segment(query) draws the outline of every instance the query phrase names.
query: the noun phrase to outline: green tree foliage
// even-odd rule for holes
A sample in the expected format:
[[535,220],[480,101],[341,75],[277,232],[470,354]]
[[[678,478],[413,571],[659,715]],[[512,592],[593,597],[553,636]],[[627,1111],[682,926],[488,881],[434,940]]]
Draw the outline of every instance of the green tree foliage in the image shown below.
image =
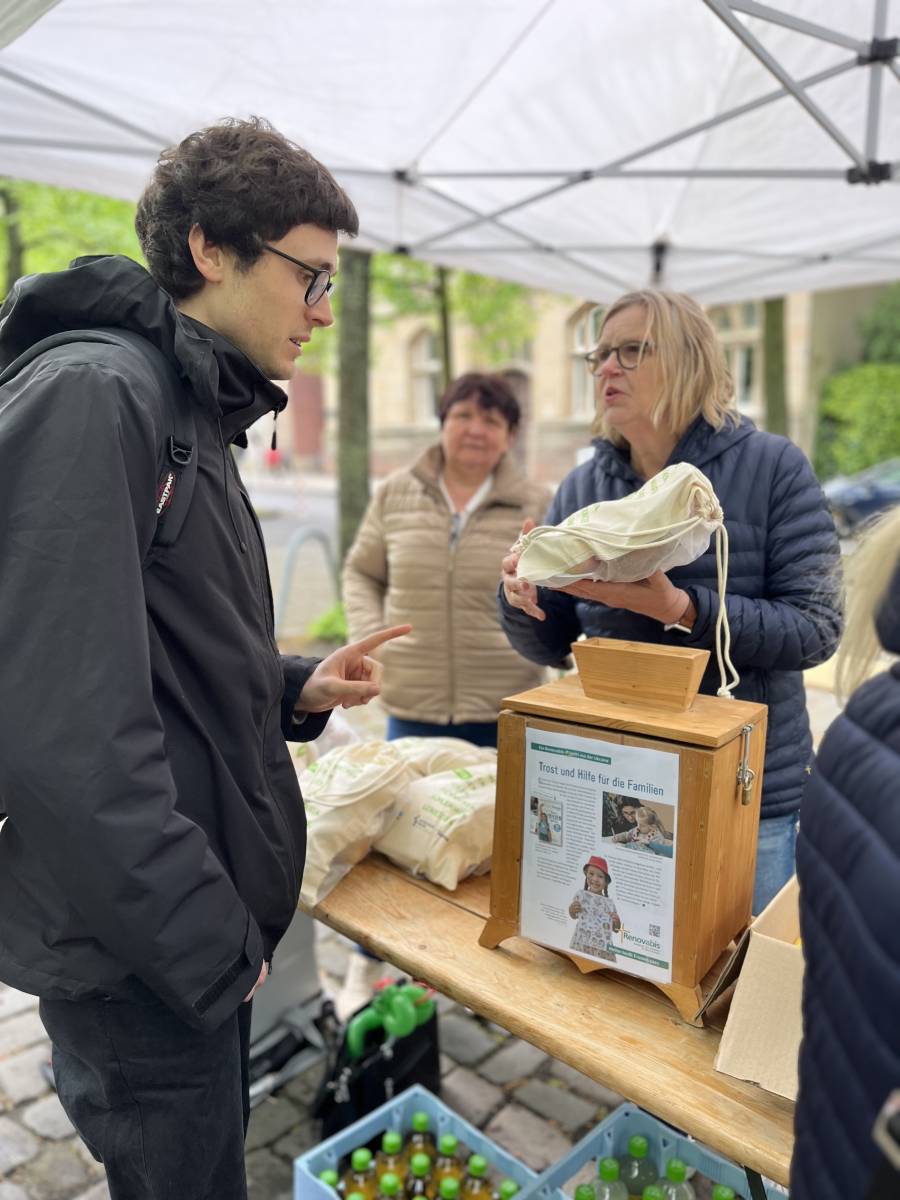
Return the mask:
[[[450,320],[463,322],[473,330],[473,351],[485,366],[498,366],[516,355],[522,344],[532,336],[536,317],[532,295],[529,290],[517,284],[463,271],[448,272],[447,300]],[[407,257],[381,253],[373,257],[372,279],[373,291],[373,319],[377,322],[391,321],[397,317],[419,315],[432,318],[437,326],[440,322],[440,290],[439,267]]]
[[839,474],[850,474],[900,454],[900,362],[872,362],[853,367],[832,377],[826,384],[820,409],[814,462],[819,478],[826,479]]
[[[0,179],[0,289],[4,295],[19,274],[63,270],[73,258],[84,255],[121,253],[143,262],[134,227],[134,204],[87,192],[59,188],[39,183]],[[21,255],[16,253],[17,244],[21,249]]]
[[862,354],[863,361],[871,363],[900,363],[900,283],[886,289],[859,323],[863,341]]

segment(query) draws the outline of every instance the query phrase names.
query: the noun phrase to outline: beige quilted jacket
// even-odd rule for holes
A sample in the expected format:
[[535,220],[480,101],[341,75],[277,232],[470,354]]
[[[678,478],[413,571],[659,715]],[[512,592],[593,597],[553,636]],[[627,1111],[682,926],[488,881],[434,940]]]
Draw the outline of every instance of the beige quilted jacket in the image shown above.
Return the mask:
[[451,516],[438,484],[443,459],[439,444],[426,451],[413,467],[394,472],[377,489],[344,564],[343,594],[351,639],[356,640],[384,626],[410,622],[414,632],[383,647],[384,676],[381,695],[390,715],[430,723],[486,722],[496,720],[502,698],[539,684],[545,671],[512,650],[497,618],[497,594],[501,561],[528,516],[540,523],[552,497],[548,489],[530,482],[507,454],[496,467],[492,491],[470,516],[453,550],[449,548]]

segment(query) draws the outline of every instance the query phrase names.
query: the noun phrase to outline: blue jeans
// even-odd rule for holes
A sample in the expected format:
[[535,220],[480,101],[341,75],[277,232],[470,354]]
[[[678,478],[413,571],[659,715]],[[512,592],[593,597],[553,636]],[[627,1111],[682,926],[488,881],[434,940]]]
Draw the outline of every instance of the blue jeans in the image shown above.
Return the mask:
[[408,736],[433,737],[452,737],[466,740],[476,745],[486,747],[497,747],[497,722],[471,722],[455,724],[441,724],[413,721],[390,716],[388,720],[387,739],[389,741]]
[[760,819],[752,911],[755,916],[759,914],[794,874],[798,821],[797,812],[783,816]]
[[188,1197],[215,1196],[217,1200],[246,1200],[244,1141],[249,1113],[248,1064],[251,1003],[242,1004],[219,1028],[201,1031],[187,1025],[144,985],[131,978],[118,996],[77,1000],[41,999],[40,1016],[52,1042],[52,1061],[60,1102],[93,1156],[103,1163],[112,1200],[184,1200]]

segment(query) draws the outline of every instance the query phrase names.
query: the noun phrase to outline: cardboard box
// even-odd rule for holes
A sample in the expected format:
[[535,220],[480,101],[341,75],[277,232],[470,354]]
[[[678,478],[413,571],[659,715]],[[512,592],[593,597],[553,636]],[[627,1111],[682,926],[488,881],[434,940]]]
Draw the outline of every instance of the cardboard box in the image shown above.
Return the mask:
[[715,1064],[716,1069],[742,1080],[756,1083],[768,1091],[793,1100],[797,1093],[797,1064],[802,1031],[801,1007],[804,966],[802,948],[795,943],[799,936],[799,891],[795,875],[743,934],[735,951],[701,1009],[700,1016],[736,978],[737,982]]

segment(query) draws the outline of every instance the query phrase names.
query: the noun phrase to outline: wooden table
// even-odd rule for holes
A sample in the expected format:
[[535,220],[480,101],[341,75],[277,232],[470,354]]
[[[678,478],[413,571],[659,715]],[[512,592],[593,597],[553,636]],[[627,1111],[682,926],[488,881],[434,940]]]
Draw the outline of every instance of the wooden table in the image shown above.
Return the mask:
[[362,861],[310,914],[392,964],[620,1094],[732,1160],[787,1185],[793,1140],[794,1103],[713,1070],[724,1014],[721,1002],[711,1010],[706,1029],[693,1028],[680,1020],[666,997],[640,980],[605,972],[583,976],[569,959],[517,937],[490,951],[477,944],[489,913],[490,877],[466,880],[454,893],[408,876],[375,854]]

